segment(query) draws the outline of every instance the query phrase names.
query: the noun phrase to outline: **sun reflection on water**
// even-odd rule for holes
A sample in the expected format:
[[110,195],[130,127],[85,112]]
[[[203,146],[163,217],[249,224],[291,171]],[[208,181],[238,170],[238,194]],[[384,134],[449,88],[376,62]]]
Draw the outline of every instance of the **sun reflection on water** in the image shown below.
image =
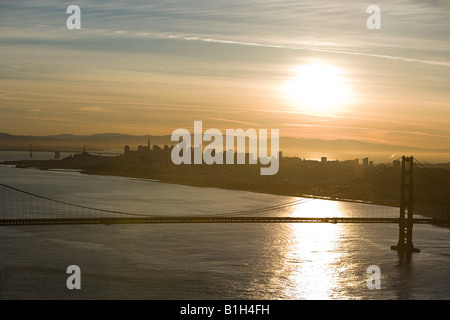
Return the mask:
[[[290,225],[290,234],[286,235],[290,238],[290,245],[286,249],[285,269],[287,274],[284,296],[290,299],[306,299],[310,300],[323,299],[329,299],[340,297],[339,288],[339,284],[342,279],[342,274],[346,272],[347,264],[342,261],[345,255],[345,250],[341,247],[342,243],[340,239],[347,231],[346,227],[338,224],[318,223],[300,223]],[[293,212],[293,216],[306,216],[313,217],[340,216],[344,215],[340,211],[338,202],[321,200],[315,200],[303,205]]]
[[293,217],[340,217],[344,216],[344,215],[340,207],[340,202],[336,201],[325,200],[317,199],[312,199],[302,203],[296,206],[292,214]]

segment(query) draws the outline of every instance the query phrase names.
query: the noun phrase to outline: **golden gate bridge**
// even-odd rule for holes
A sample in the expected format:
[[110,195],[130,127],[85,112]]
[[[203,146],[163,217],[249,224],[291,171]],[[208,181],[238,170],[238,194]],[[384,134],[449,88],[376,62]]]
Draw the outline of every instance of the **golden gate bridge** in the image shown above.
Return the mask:
[[[100,224],[104,225],[119,224],[204,223],[395,223],[399,225],[399,241],[392,249],[403,251],[419,251],[412,245],[412,230],[414,224],[429,224],[449,226],[448,211],[450,207],[450,184],[413,157],[403,157],[395,161],[345,185],[326,190],[314,195],[306,195],[289,202],[247,210],[197,215],[193,213],[180,216],[170,216],[159,214],[142,214],[102,209],[67,202],[43,196],[0,183],[0,226],[59,225]],[[288,209],[293,208],[301,211],[302,205],[318,200],[325,201],[338,201],[353,204],[352,213],[341,216],[304,217],[295,215]],[[376,181],[391,180],[398,175],[399,183],[385,190],[376,190]],[[400,213],[393,215],[391,210],[384,210],[391,207],[398,208]],[[372,197],[375,192],[379,195],[384,193],[389,197]]]

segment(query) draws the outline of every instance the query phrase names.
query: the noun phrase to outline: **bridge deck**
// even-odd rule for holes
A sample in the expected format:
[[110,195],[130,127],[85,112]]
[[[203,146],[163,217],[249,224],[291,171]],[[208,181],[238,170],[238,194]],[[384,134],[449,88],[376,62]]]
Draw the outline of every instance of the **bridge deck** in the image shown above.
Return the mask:
[[[105,225],[118,224],[158,224],[181,223],[394,223],[399,224],[399,218],[347,218],[343,217],[331,218],[312,218],[290,217],[219,217],[191,216],[189,217],[155,217],[111,218],[56,218],[34,219],[10,219],[0,220],[0,226],[40,225],[69,225],[92,224],[101,224]],[[443,220],[424,218],[413,219],[413,223],[424,224],[433,224],[440,225],[445,224]]]

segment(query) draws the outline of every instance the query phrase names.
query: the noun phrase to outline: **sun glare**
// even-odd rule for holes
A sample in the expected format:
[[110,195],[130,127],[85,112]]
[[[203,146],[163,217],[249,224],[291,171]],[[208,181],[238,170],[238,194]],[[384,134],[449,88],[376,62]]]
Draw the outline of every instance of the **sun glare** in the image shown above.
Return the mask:
[[350,102],[350,89],[341,69],[327,64],[319,63],[315,63],[297,67],[293,78],[285,85],[284,89],[286,97],[292,106],[303,111],[318,114],[328,114],[339,111],[346,104]]

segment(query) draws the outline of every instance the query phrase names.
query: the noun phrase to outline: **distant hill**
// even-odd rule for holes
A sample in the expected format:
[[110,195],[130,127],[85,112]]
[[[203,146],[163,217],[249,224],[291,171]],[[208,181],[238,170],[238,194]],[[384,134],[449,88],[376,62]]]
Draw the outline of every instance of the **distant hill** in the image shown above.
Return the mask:
[[[423,161],[438,162],[450,162],[450,149],[433,149],[372,143],[353,140],[328,140],[282,137],[280,141],[280,149],[284,156],[295,156],[307,159],[319,159],[324,156],[331,160],[361,159],[366,157],[376,162],[387,162],[405,155],[412,155]],[[31,143],[33,150],[57,149],[62,150],[83,150],[83,145],[88,150],[122,152],[125,145],[129,145],[131,149],[136,149],[140,145],[146,145],[149,138],[151,146],[155,144],[162,146],[176,144],[176,142],[172,142],[170,135],[157,136],[149,135],[132,135],[116,133],[105,133],[89,135],[83,135],[63,134],[43,136],[21,135],[13,135],[6,133],[0,133],[0,150],[28,150]]]

